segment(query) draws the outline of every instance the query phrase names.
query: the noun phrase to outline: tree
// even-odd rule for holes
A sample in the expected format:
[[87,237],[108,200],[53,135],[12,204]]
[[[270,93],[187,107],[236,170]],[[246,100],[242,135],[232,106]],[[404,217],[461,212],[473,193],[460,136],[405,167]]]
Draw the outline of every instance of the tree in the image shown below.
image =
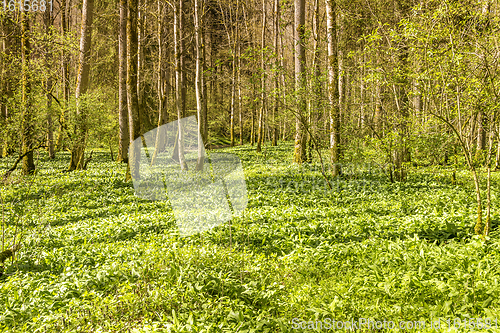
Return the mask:
[[306,146],[305,123],[306,104],[305,93],[306,84],[305,83],[306,78],[305,69],[306,64],[305,51],[305,36],[306,32],[305,21],[305,0],[295,0],[295,91],[297,99],[296,126],[295,140],[294,157],[294,162],[300,164],[304,162],[306,157]]
[[129,135],[128,108],[127,110],[127,31],[127,0],[120,0],[119,11],[120,11],[118,45],[119,44],[118,58],[119,58],[118,78],[119,82],[118,86],[119,92],[118,102],[119,116],[119,147],[117,160],[119,162],[123,162],[127,163],[128,159]]
[[[52,107],[52,103],[53,95],[52,97],[53,83],[52,76],[50,72],[50,69],[52,65],[52,53],[49,47],[46,47],[45,54],[46,62],[48,73],[46,81],[46,87],[47,95],[46,93],[47,103],[47,144],[49,156],[49,159],[54,159],[55,157],[54,145],[53,134]],[[50,36],[50,27],[52,23],[52,11],[46,10],[44,14],[45,33]]]
[[[406,173],[404,169],[404,163],[410,161],[409,151],[406,143],[409,131],[408,127],[409,115],[409,96],[408,98],[409,88],[408,69],[409,47],[406,38],[402,38],[398,48],[398,67],[399,69],[396,76],[396,86],[394,90],[396,91],[396,106],[399,114],[398,116],[398,120],[395,124],[396,128],[395,129],[398,135],[396,145],[394,152],[395,176],[398,181],[403,181],[406,177]],[[400,21],[404,20],[410,9],[410,4],[406,1],[400,1],[398,14]]]
[[320,107],[321,93],[321,87],[320,78],[321,74],[320,63],[320,25],[319,0],[315,0],[314,3],[313,28],[314,44],[314,52],[312,65],[313,71],[311,78],[311,88],[312,96],[309,109],[309,118],[308,120],[311,125],[310,131],[310,135],[308,135],[308,154],[307,158],[308,162],[312,161],[313,140],[316,135],[318,112]]
[[[69,67],[68,54],[63,48],[61,51],[62,65],[62,77],[61,79],[63,95],[64,103],[61,114],[59,118],[60,125],[58,135],[56,141],[56,149],[60,150],[63,145],[63,139],[65,131],[67,127],[67,117],[66,110],[68,106],[69,100],[70,91],[69,84]],[[67,36],[68,27],[67,12],[67,4],[66,0],[61,0],[61,4],[60,8],[61,12],[61,31],[63,37]]]
[[198,159],[197,161],[196,170],[203,170],[204,159],[203,152],[203,147],[204,147],[202,135],[203,133],[203,125],[204,121],[203,116],[203,109],[202,92],[201,87],[202,81],[201,76],[203,75],[202,66],[202,58],[201,60],[202,53],[201,34],[200,29],[201,22],[199,12],[199,0],[194,0],[194,18],[195,32],[196,54],[196,69],[195,86],[196,100],[198,123]]
[[278,130],[276,125],[277,121],[277,116],[279,104],[279,91],[278,93],[279,85],[279,67],[278,46],[279,32],[280,10],[280,5],[279,0],[274,0],[274,10],[275,14],[274,23],[274,50],[275,62],[274,85],[274,104],[272,114],[271,128],[272,134],[272,145],[275,146],[277,145]]
[[[158,6],[157,22],[158,28],[158,96],[158,127],[159,127],[167,123],[167,96],[171,90],[169,81],[170,75],[165,59],[167,55],[167,49],[164,36],[164,31],[165,27],[163,23],[165,19],[164,10],[165,12],[165,4],[163,0],[158,0],[157,6]],[[155,149],[152,157],[151,164],[153,165],[159,152],[164,151],[165,145],[165,136],[161,135],[157,135],[156,138]]]
[[32,148],[33,144],[33,135],[34,128],[32,102],[31,89],[31,84],[29,74],[29,62],[31,51],[29,37],[30,28],[29,27],[29,18],[27,13],[21,10],[21,47],[22,69],[21,86],[22,84],[22,120],[21,124],[22,146],[22,154],[26,154],[22,160],[22,171],[24,175],[32,174],[35,170],[35,166],[33,158],[33,152]]
[[129,137],[130,141],[129,150],[128,169],[126,181],[133,179],[140,179],[139,169],[140,157],[140,151],[138,151],[133,143],[140,135],[140,113],[138,101],[137,83],[138,61],[138,0],[128,0],[127,27],[127,79],[126,83],[127,95],[127,101],[129,125]]
[[326,0],[327,29],[328,51],[328,86],[329,108],[330,136],[330,146],[331,161],[333,168],[333,176],[339,175],[341,171],[339,163],[340,151],[340,123],[339,102],[338,79],[338,60],[336,16],[336,5],[335,0]]
[[87,112],[80,102],[80,98],[85,95],[88,89],[90,70],[90,62],[91,42],[94,0],[84,0],[82,8],[82,24],[80,42],[79,66],[77,76],[77,83],[75,96],[77,103],[76,120],[70,164],[68,170],[70,171],[84,168],[84,156],[86,143],[87,129],[86,120]]
[[258,119],[258,123],[257,144],[256,151],[259,152],[261,151],[261,147],[264,137],[264,117],[266,105],[266,95],[265,91],[266,87],[265,60],[265,40],[266,18],[266,4],[265,0],[262,0],[262,23],[261,46],[261,100],[261,107],[259,111]]
[[173,157],[177,157],[181,167],[181,170],[187,170],[188,168],[184,155],[184,138],[181,118],[182,120],[184,113],[185,97],[183,85],[183,65],[182,44],[183,33],[182,29],[183,11],[183,0],[179,0],[174,6],[174,41],[175,75],[175,101],[178,120],[177,142],[176,147],[178,148],[173,150],[175,155],[176,150],[178,155]]
[[1,31],[2,36],[0,44],[0,126],[1,130],[0,131],[0,158],[9,155],[12,151],[12,144],[9,132],[9,120],[11,111],[10,102],[13,97],[14,93],[12,88],[15,75],[13,75],[12,70],[9,68],[10,58],[14,56],[13,38],[14,34],[13,27],[14,23],[9,15],[2,15],[0,20],[1,26]]

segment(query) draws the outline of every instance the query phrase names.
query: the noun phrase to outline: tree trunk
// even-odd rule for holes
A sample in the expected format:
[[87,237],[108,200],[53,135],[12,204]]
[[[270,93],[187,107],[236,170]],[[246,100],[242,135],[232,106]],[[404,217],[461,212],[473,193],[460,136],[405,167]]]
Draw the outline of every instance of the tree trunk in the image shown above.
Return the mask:
[[[236,47],[237,41],[237,32],[235,35],[233,32],[233,44],[231,52],[232,54],[232,66],[231,89],[230,124],[230,144],[232,148],[235,144],[235,111],[236,101],[237,67]],[[236,23],[236,30],[238,29],[237,26],[238,23]]]
[[305,0],[295,0],[295,83],[295,87],[298,100],[297,104],[296,123],[295,145],[294,152],[294,162],[300,164],[305,161],[306,153],[306,142],[304,118],[306,113],[305,84],[306,77],[305,68],[306,64],[305,49],[305,35],[306,31],[305,24]]
[[[170,90],[168,66],[166,68],[165,61],[167,50],[164,39],[164,26],[163,24],[165,17],[164,13],[165,9],[163,0],[158,0],[157,5],[158,11],[157,15],[158,50],[158,80],[157,84],[158,96],[158,121],[157,126],[160,127],[167,123],[167,95]],[[158,135],[158,131],[155,142],[155,149],[151,159],[151,165],[154,165],[158,153],[164,152],[166,140],[166,136]]]
[[[404,43],[398,55],[399,59],[400,75],[398,78],[398,94],[400,95],[395,97],[399,99],[399,114],[400,119],[398,124],[397,133],[398,131],[397,143],[394,154],[395,173],[397,181],[404,181],[406,178],[406,172],[403,164],[410,161],[409,151],[407,145],[408,130],[409,112],[409,100],[408,93],[410,89],[408,76],[406,72],[408,70],[409,46]],[[401,20],[405,19],[406,16],[410,9],[409,3],[400,3],[401,6],[399,15]]]
[[201,25],[199,11],[199,0],[194,0],[194,18],[195,32],[196,54],[196,72],[195,83],[196,103],[197,107],[198,127],[198,157],[196,166],[196,170],[200,171],[203,170],[204,160],[203,147],[204,147],[202,135],[204,122],[203,117],[202,103],[201,84],[201,77],[203,74],[202,69],[202,65],[201,61],[202,51],[200,27]]
[[85,149],[87,132],[86,119],[86,111],[83,106],[80,105],[79,100],[82,96],[86,94],[88,88],[90,68],[90,64],[91,38],[92,32],[93,10],[94,0],[84,0],[82,8],[82,23],[80,43],[80,53],[79,66],[77,78],[77,83],[75,97],[77,102],[76,119],[76,123],[70,164],[67,170],[83,169],[84,165],[84,153]]
[[1,21],[2,27],[1,31],[3,36],[0,45],[0,57],[1,65],[0,69],[1,73],[0,82],[0,121],[1,129],[0,133],[1,137],[0,140],[0,157],[5,157],[12,152],[8,124],[9,126],[9,102],[13,98],[12,82],[11,84],[12,76],[6,62],[13,53],[12,45],[13,33],[13,23],[9,15],[5,15]]
[[[285,62],[283,36],[283,34],[280,34],[280,65],[282,69],[281,76],[281,84],[282,91],[281,93],[283,110],[284,108],[286,111],[286,79],[285,75],[286,71]],[[286,141],[286,124],[287,122],[286,113],[284,113],[282,118],[283,124],[283,126],[282,141]]]
[[207,93],[208,91],[207,86],[207,82],[206,78],[204,74],[206,70],[206,52],[203,25],[201,25],[201,29],[200,40],[202,47],[201,49],[202,53],[202,72],[200,86],[201,90],[202,102],[202,118],[203,122],[202,127],[202,138],[205,145],[208,141],[208,97]]
[[254,81],[253,84],[253,99],[251,113],[251,129],[250,142],[252,146],[254,145],[255,141],[255,115],[257,111],[256,109],[256,105],[255,101],[257,97],[256,96],[256,85]]
[[340,126],[339,103],[338,78],[338,58],[336,16],[336,5],[334,0],[326,0],[327,24],[328,54],[328,94],[330,105],[329,111],[330,133],[330,145],[331,161],[333,168],[333,177],[338,176],[341,172],[339,163],[340,147]]
[[0,158],[2,158],[2,148],[4,144],[3,140],[7,138],[6,132],[7,130],[6,115],[7,105],[7,101],[4,94],[5,94],[7,82],[7,76],[4,56],[6,49],[5,44],[5,40],[7,39],[4,27],[4,19],[3,16],[0,20],[0,35],[3,35],[0,39]]
[[313,143],[317,132],[318,112],[320,108],[321,90],[321,79],[320,56],[320,23],[319,0],[315,0],[314,5],[314,17],[313,24],[314,44],[313,67],[314,72],[311,78],[311,90],[313,94],[309,112],[310,114],[310,124],[311,124],[309,140],[308,141],[308,161],[312,162]]
[[259,152],[261,151],[261,147],[264,135],[264,129],[263,127],[265,106],[265,85],[266,81],[265,68],[265,58],[264,54],[265,50],[265,39],[266,17],[266,8],[265,4],[267,3],[263,0],[262,3],[262,23],[261,46],[261,71],[262,69],[261,78],[261,107],[259,111],[258,122],[257,144],[256,151]]
[[32,147],[33,145],[33,130],[34,125],[33,116],[31,90],[31,84],[29,80],[29,62],[31,50],[29,39],[29,19],[27,15],[24,11],[21,11],[21,46],[22,68],[21,85],[22,83],[22,121],[21,125],[22,145],[22,154],[28,153],[22,158],[22,171],[24,175],[32,174],[35,170]]
[[177,149],[178,153],[178,160],[183,171],[188,169],[184,154],[184,140],[183,129],[181,121],[184,115],[184,107],[185,103],[183,93],[183,71],[182,40],[183,32],[182,34],[183,0],[178,0],[178,5],[174,4],[174,41],[175,63],[176,72],[175,75],[175,79],[176,83],[175,88],[177,117],[178,117]]
[[119,113],[119,150],[118,152],[117,161],[127,163],[128,161],[128,149],[130,140],[129,135],[129,127],[127,103],[127,42],[127,0],[120,0],[120,11],[119,34],[119,49],[118,53],[119,63],[119,99],[118,103]]
[[[145,20],[144,13],[141,6],[141,0],[138,0],[138,19],[137,23],[138,39],[137,64],[137,94],[139,109],[142,110],[144,109],[143,104],[143,93],[142,74],[144,53],[143,53],[144,23]],[[144,128],[145,122],[145,112],[140,112],[141,133],[148,131]]]
[[[237,46],[238,45],[237,53],[238,59],[237,83],[238,89],[238,99],[239,121],[239,141],[240,145],[243,145],[243,125],[242,98],[243,100],[242,92],[241,67],[242,66],[241,59],[241,44],[238,40]],[[239,34],[237,38],[239,41]]]
[[[53,84],[52,77],[50,73],[50,66],[52,66],[52,53],[48,47],[45,51],[46,53],[46,63],[48,67],[49,73],[46,82],[46,87],[47,95],[46,93],[47,103],[47,145],[48,149],[49,159],[54,159],[55,157],[54,145],[53,132],[52,109],[52,94]],[[51,34],[50,29],[52,22],[52,11],[46,10],[44,14],[44,19],[45,32],[48,36]]]
[[[67,129],[67,111],[69,100],[70,91],[69,84],[69,66],[68,55],[64,48],[61,50],[62,66],[62,76],[61,80],[64,103],[59,120],[60,124],[58,133],[56,141],[56,149],[61,150],[64,145],[64,140],[63,142],[65,132]],[[63,37],[65,37],[67,33],[68,27],[68,22],[66,14],[67,8],[67,4],[66,0],[61,0],[61,28]]]
[[180,93],[181,101],[180,99],[181,107],[181,116],[185,118],[186,104],[186,95],[187,89],[186,85],[185,62],[185,56],[184,33],[184,0],[179,0],[178,23],[178,31],[179,35],[178,46],[178,65],[180,73]]
[[278,128],[277,127],[277,117],[279,105],[280,96],[278,92],[279,86],[279,70],[278,72],[279,64],[279,60],[278,56],[279,52],[278,48],[279,36],[280,5],[279,0],[275,0],[274,5],[275,10],[274,31],[274,42],[275,62],[274,85],[274,104],[272,114],[271,126],[272,136],[272,145],[275,146],[277,145]]
[[128,169],[126,181],[133,179],[140,179],[139,169],[140,167],[140,151],[136,151],[135,145],[133,144],[134,140],[140,137],[140,111],[138,101],[137,87],[138,59],[138,0],[128,0],[127,27],[127,79],[126,83],[127,95],[127,101],[129,125],[129,135],[130,143],[129,150]]

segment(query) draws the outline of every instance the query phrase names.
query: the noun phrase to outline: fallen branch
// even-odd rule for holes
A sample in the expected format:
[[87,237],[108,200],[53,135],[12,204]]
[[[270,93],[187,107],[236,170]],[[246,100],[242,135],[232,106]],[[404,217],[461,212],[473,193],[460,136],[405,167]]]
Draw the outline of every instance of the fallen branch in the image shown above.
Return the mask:
[[17,244],[16,244],[10,249],[0,252],[0,264],[3,265],[4,261],[9,258],[14,256],[15,253],[21,248],[21,244],[19,243]]
[[42,143],[41,143],[27,151],[19,156],[12,167],[4,173],[3,177],[3,181],[6,181],[12,172],[16,169],[19,162],[26,156],[30,153],[40,148],[46,148],[46,146]]

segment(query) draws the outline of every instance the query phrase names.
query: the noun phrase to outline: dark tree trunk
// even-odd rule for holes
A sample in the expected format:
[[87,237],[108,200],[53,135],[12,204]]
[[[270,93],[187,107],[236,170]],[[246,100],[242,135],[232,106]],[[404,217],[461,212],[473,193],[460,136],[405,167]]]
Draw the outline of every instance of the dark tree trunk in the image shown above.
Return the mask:
[[119,99],[118,103],[119,113],[119,147],[117,161],[127,163],[128,161],[128,149],[130,140],[129,135],[128,106],[127,108],[127,46],[127,0],[120,0],[120,10],[119,37],[118,41],[119,47],[118,55],[119,59],[119,67],[118,71],[119,81]]
[[[52,109],[52,97],[53,81],[50,72],[46,81],[46,87],[47,95],[46,93],[47,103],[47,144],[49,159],[55,159],[54,143],[53,132]],[[50,36],[50,27],[52,23],[52,11],[46,10],[44,14],[45,33]],[[52,54],[50,48],[45,49],[46,55],[46,63],[48,67],[49,72],[52,65]]]
[[127,27],[127,80],[126,84],[127,92],[127,101],[129,125],[129,134],[130,144],[129,148],[128,171],[126,177],[126,181],[132,179],[140,179],[139,169],[140,167],[140,151],[136,151],[133,144],[134,140],[140,137],[140,113],[138,101],[137,86],[138,58],[138,0],[128,0]]
[[29,62],[31,50],[29,39],[29,18],[23,10],[21,13],[21,46],[22,68],[22,118],[21,130],[22,138],[22,154],[26,154],[22,160],[22,170],[24,175],[32,174],[35,170],[32,147],[33,145],[33,137],[34,125],[32,105],[31,94],[31,84],[29,78]]

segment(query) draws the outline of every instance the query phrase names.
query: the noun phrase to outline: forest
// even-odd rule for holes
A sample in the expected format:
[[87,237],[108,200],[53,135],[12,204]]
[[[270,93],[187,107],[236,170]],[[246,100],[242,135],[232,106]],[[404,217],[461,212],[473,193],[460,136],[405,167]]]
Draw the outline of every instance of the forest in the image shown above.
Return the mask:
[[153,0],[0,0],[0,332],[320,332],[329,330],[399,332],[499,332],[500,307],[500,27],[500,2],[494,0]]

